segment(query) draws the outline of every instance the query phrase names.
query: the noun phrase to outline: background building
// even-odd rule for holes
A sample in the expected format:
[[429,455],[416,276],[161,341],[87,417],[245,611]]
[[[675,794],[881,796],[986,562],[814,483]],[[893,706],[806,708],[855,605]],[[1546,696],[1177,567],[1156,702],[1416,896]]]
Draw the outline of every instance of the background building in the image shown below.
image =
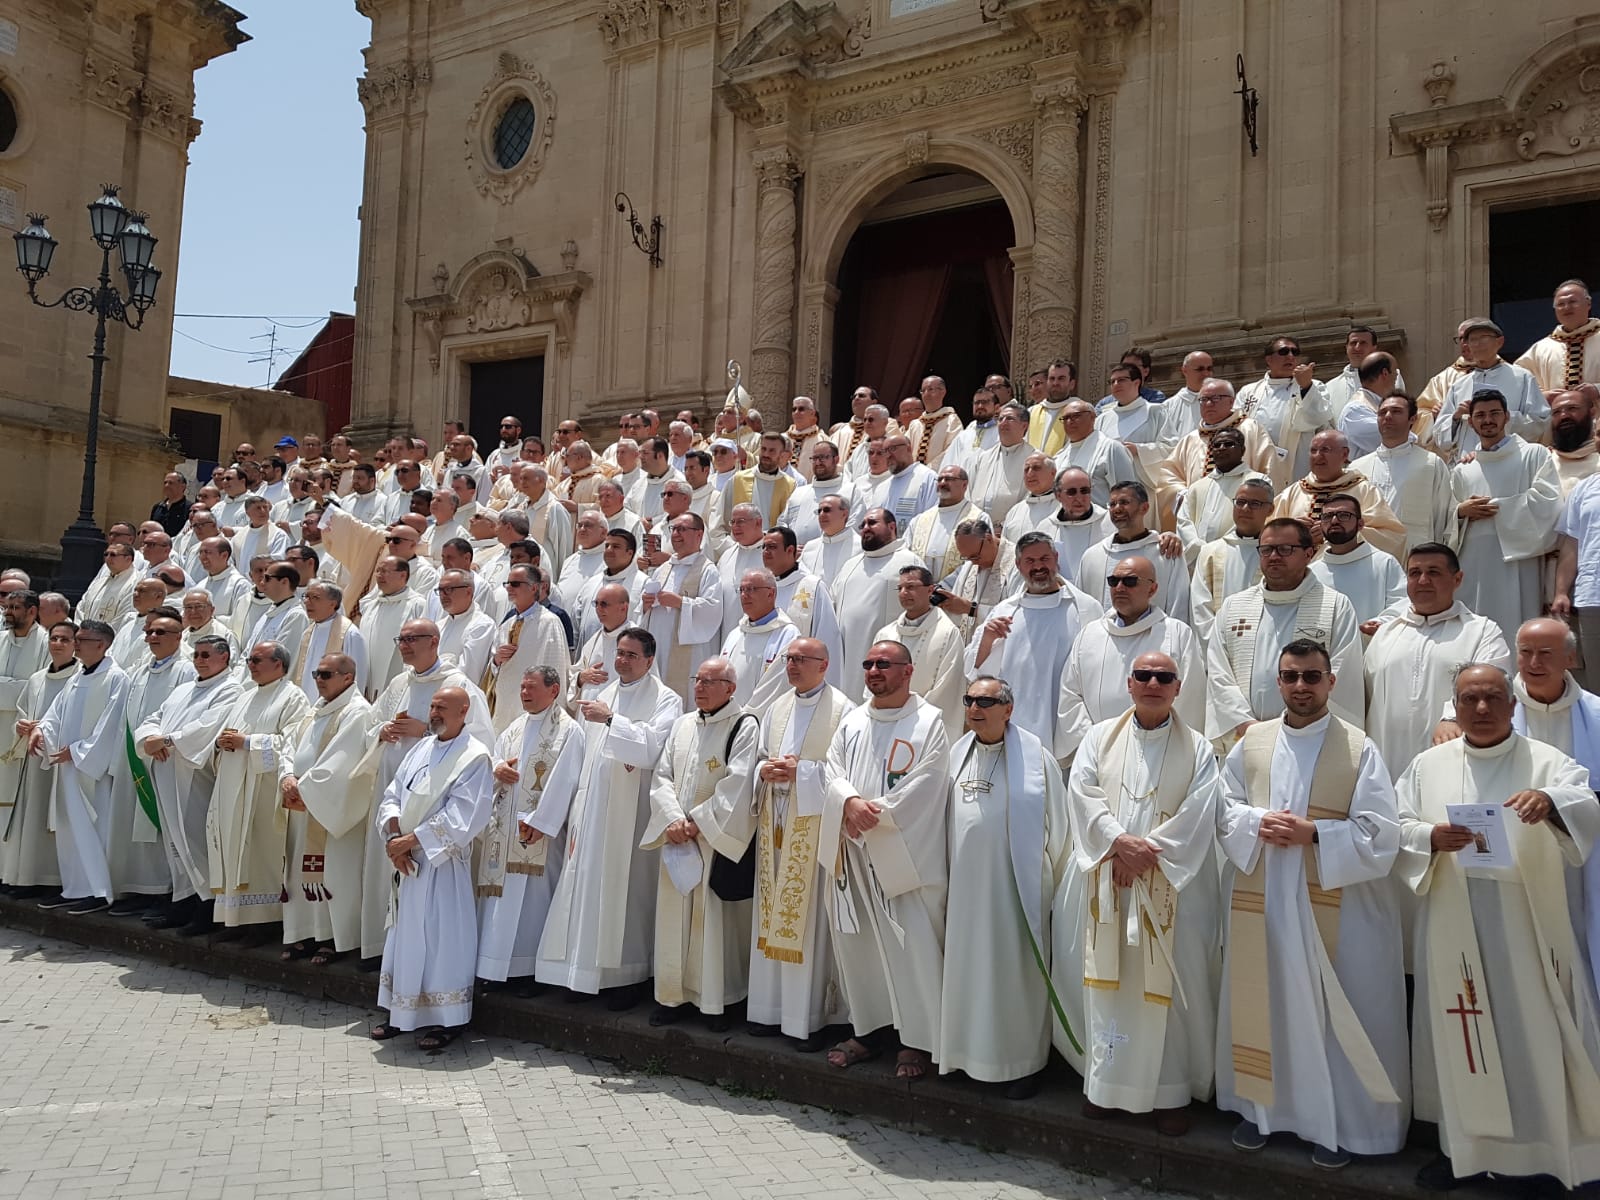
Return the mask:
[[[39,286],[41,298],[52,300],[69,286],[94,284],[101,254],[90,238],[85,205],[98,197],[100,182],[120,183],[128,206],[146,213],[159,240],[156,263],[165,273],[158,301],[137,334],[114,324],[109,328],[97,481],[97,514],[103,524],[127,515],[142,517],[158,493],[160,477],[178,458],[168,443],[167,380],[188,145],[201,130],[192,113],[194,71],[247,40],[238,27],[243,15],[217,0],[100,0],[92,4],[18,0],[0,7],[0,229],[7,243],[31,210],[48,214],[59,245],[50,274]],[[21,278],[7,268],[0,291],[0,413],[0,558],[46,560],[58,553],[54,544],[77,512],[89,394],[93,316],[32,305]]]
[[[597,6],[524,1],[449,5],[357,0],[374,25],[361,94],[368,120],[352,422],[358,446],[404,426],[434,433],[441,418],[463,416],[482,440],[507,409],[546,427],[563,415],[608,418],[646,399],[665,409],[719,403],[730,356],[766,412],[786,420],[789,395],[810,392],[836,413],[856,382],[874,383],[891,401],[927,369],[941,371],[958,399],[996,365],[1020,375],[1060,354],[1078,360],[1085,394],[1099,395],[1105,367],[1133,342],[1156,349],[1158,376],[1171,378],[1183,350],[1205,344],[1236,382],[1261,374],[1260,346],[1271,331],[1292,331],[1331,376],[1349,323],[1371,324],[1419,382],[1453,358],[1453,326],[1463,315],[1492,310],[1522,344],[1550,328],[1549,293],[1568,274],[1600,276],[1600,65],[1600,20],[1583,0],[1495,6],[1466,21],[1452,3],[1298,0],[606,0]],[[635,247],[612,197],[625,191],[645,227],[661,216],[660,266]],[[1253,141],[1243,119],[1240,70],[1259,97]]]

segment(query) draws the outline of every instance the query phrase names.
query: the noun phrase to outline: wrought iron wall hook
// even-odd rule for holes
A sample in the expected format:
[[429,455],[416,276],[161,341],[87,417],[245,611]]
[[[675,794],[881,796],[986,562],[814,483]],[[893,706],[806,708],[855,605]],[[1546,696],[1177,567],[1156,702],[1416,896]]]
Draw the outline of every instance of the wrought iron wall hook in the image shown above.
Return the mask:
[[618,191],[614,199],[616,210],[626,215],[634,245],[648,257],[652,265],[659,268],[662,264],[661,247],[662,217],[658,214],[654,215],[650,224],[648,237],[630,199],[625,192]]
[[1248,137],[1252,157],[1256,156],[1258,151],[1258,120],[1259,96],[1257,90],[1248,85],[1244,60],[1242,52],[1236,55],[1236,77],[1240,85],[1233,93],[1241,96],[1242,104],[1242,125]]

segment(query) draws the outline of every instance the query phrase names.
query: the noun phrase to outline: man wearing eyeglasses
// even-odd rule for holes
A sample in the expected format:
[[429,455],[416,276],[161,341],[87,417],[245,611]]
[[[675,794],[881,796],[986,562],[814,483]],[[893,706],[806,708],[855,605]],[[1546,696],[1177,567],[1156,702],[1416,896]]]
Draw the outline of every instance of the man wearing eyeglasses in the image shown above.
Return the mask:
[[1067,789],[1075,837],[1059,898],[1052,973],[1064,1002],[1082,996],[1081,1055],[1074,1055],[1059,1032],[1056,1041],[1070,1061],[1079,1060],[1086,1087],[1082,1115],[1100,1121],[1120,1112],[1153,1113],[1155,1128],[1163,1136],[1181,1136],[1189,1129],[1188,1104],[1210,1096],[1213,1078],[1217,1012],[1212,983],[1221,933],[1215,835],[1219,780],[1216,758],[1202,732],[1175,712],[1175,704],[1190,682],[1173,656],[1149,650],[1133,658],[1120,685],[1133,704],[1089,729],[1073,761]]
[[998,442],[968,462],[972,483],[972,502],[998,526],[1002,525],[1014,506],[1020,501],[1026,490],[1024,479],[1026,464],[1035,450],[1026,440],[1029,418],[1022,404],[1012,403],[1001,407],[997,418]]
[[1012,724],[1013,692],[1003,680],[979,675],[959,698],[969,731],[952,746],[948,789],[949,909],[961,915],[945,932],[938,1043],[934,1053],[942,1075],[958,1070],[979,1081],[1003,1086],[1007,1099],[1026,1099],[1034,1095],[1049,1053],[1054,1016],[1047,998],[1051,901],[1068,854],[1067,796],[1052,754],[1037,738]]
[[440,633],[439,654],[451,657],[469,678],[482,678],[498,639],[497,621],[474,605],[474,581],[471,573],[463,570],[447,570],[441,576],[436,591],[439,613],[436,619]]
[[838,987],[830,936],[831,864],[820,855],[828,751],[839,722],[854,707],[848,697],[826,682],[831,667],[828,647],[814,638],[799,638],[790,643],[782,659],[790,690],[779,696],[760,726],[755,770],[746,776],[744,798],[754,806],[757,850],[747,1013],[752,1036],[788,1036],[806,1053],[821,1049],[820,1031],[847,1016]]
[[410,574],[417,561],[388,556],[380,559],[374,570],[375,588],[361,603],[360,625],[368,656],[368,665],[365,694],[373,702],[404,668],[395,639],[407,622],[425,616],[426,600],[409,587]]
[[310,618],[296,596],[299,583],[298,572],[286,562],[275,562],[264,569],[260,589],[267,603],[249,630],[245,631],[241,640],[246,646],[265,642],[276,642],[290,655],[289,669],[292,679],[295,665],[294,655],[310,625]]
[[743,616],[722,641],[721,656],[731,667],[737,686],[732,700],[741,708],[761,717],[787,685],[780,661],[785,649],[799,634],[793,621],[777,607],[777,583],[772,573],[762,566],[745,572],[739,579],[736,598]]
[[1267,370],[1262,378],[1240,389],[1236,406],[1242,414],[1253,418],[1261,424],[1274,445],[1284,451],[1289,464],[1289,477],[1298,478],[1306,474],[1310,464],[1309,434],[1331,425],[1336,415],[1326,389],[1314,379],[1315,362],[1301,360],[1299,343],[1293,338],[1277,337],[1269,342],[1264,352]]
[[1217,1105],[1242,1117],[1231,1139],[1240,1151],[1259,1152],[1273,1132],[1288,1132],[1313,1146],[1312,1164],[1327,1171],[1344,1167],[1352,1156],[1397,1153],[1409,1127],[1410,1073],[1401,928],[1394,881],[1388,878],[1401,843],[1395,793],[1377,749],[1360,728],[1329,711],[1339,663],[1319,641],[1296,636],[1272,653],[1282,716],[1253,723],[1225,760],[1217,831],[1222,852],[1231,864],[1230,901],[1217,1034]]
[[935,578],[925,566],[905,566],[899,570],[896,598],[901,610],[900,616],[877,631],[874,642],[892,641],[907,646],[913,661],[912,691],[938,709],[945,716],[947,737],[953,740],[961,736],[964,726],[960,697],[965,678],[963,657],[965,646],[958,627],[932,600],[936,590]]
[[1059,684],[1068,654],[1079,633],[1103,614],[1101,603],[1062,576],[1054,544],[1042,532],[1025,535],[1016,545],[1016,568],[1023,581],[1022,591],[996,604],[986,622],[970,642],[964,659],[967,678],[989,673],[1009,683],[1016,697],[1013,721],[1048,744],[1053,740]]
[[938,1042],[948,870],[946,820],[949,756],[943,714],[911,691],[914,668],[908,648],[897,642],[876,642],[865,649],[861,665],[870,702],[841,719],[829,754],[817,854],[823,863],[838,863],[829,899],[837,960],[854,1035],[829,1051],[828,1062],[844,1069],[898,1044],[896,1078],[911,1083],[926,1076]]
[[332,584],[317,579],[305,588],[302,601],[309,623],[302,635],[294,656],[296,681],[305,693],[309,702],[314,703],[319,693],[314,675],[324,656],[332,654],[343,655],[353,661],[357,691],[364,693],[367,682],[368,655],[365,635],[340,611],[343,600],[342,590]]
[[376,590],[371,582],[379,559],[390,556],[406,559],[410,564],[409,587],[426,598],[437,582],[437,567],[419,555],[421,532],[426,526],[426,519],[413,514],[406,515],[384,529],[375,529],[359,521],[333,503],[322,509],[319,522],[327,549],[346,569],[351,586],[346,595],[347,605],[356,591],[362,592],[359,601],[349,607],[348,616],[365,606]]
[[243,687],[240,673],[233,671],[232,642],[214,633],[197,636],[192,646],[193,675],[186,681],[178,683],[158,708],[133,729],[133,739],[155,785],[160,843],[170,872],[172,891],[171,902],[143,919],[154,928],[182,927],[184,935],[208,934],[214,929],[214,904],[208,881],[209,861],[206,827],[215,784],[216,739]]
[[1326,536],[1322,521],[1322,509],[1331,495],[1342,493],[1356,497],[1363,513],[1365,537],[1373,546],[1392,556],[1401,553],[1407,531],[1371,482],[1350,469],[1349,440],[1335,428],[1318,431],[1310,441],[1310,471],[1280,492],[1272,514],[1276,517],[1294,517],[1306,523],[1320,548]]
[[1067,760],[1095,724],[1114,718],[1126,710],[1128,673],[1134,660],[1145,654],[1164,654],[1175,661],[1187,683],[1186,694],[1176,698],[1177,712],[1192,730],[1204,728],[1205,678],[1203,651],[1190,626],[1165,613],[1156,570],[1144,556],[1128,556],[1113,564],[1106,580],[1111,606],[1102,618],[1087,625],[1074,642],[1060,678],[1053,745],[1058,758]]
[[1418,418],[1419,404],[1401,392],[1393,392],[1378,403],[1376,420],[1380,446],[1351,463],[1351,470],[1369,480],[1405,528],[1405,546],[1454,540],[1457,524],[1448,463],[1419,444],[1410,431]]
[[313,965],[325,965],[346,952],[360,948],[363,862],[375,764],[368,754],[371,708],[361,693],[357,661],[335,646],[316,660],[312,674],[317,700],[288,736],[278,765],[280,805],[287,817],[283,938],[285,960],[309,957]]
[[109,847],[109,864],[115,899],[110,915],[120,916],[149,910],[155,897],[169,897],[174,885],[167,858],[160,842],[158,802],[148,771],[138,755],[132,732],[157,710],[176,687],[195,678],[195,668],[183,650],[181,614],[175,609],[160,605],[142,619],[145,651],[129,671],[129,684],[124,714],[127,738],[124,750],[111,763],[112,786],[111,807],[104,833]]
[[1187,622],[1189,614],[1189,575],[1181,541],[1176,534],[1156,531],[1150,527],[1150,501],[1148,489],[1139,481],[1130,479],[1117,482],[1109,494],[1108,514],[1114,532],[1104,540],[1089,547],[1078,562],[1077,585],[1086,593],[1098,598],[1103,607],[1110,604],[1110,594],[1103,582],[1111,565],[1119,558],[1141,554],[1154,565],[1163,593],[1163,605],[1173,617]]
[[1275,661],[1276,649],[1299,637],[1311,638],[1329,649],[1334,677],[1340,679],[1331,696],[1335,713],[1357,724],[1364,720],[1365,700],[1362,680],[1360,631],[1351,602],[1310,573],[1310,563],[1316,551],[1309,527],[1294,518],[1275,518],[1265,523],[1258,542],[1262,583],[1227,595],[1218,607],[1207,646],[1208,699],[1206,736],[1229,746],[1254,722],[1270,719],[1280,706]]
[[1136,478],[1136,468],[1133,458],[1122,444],[1095,427],[1096,415],[1093,406],[1086,401],[1074,398],[1062,406],[1060,422],[1066,436],[1054,458],[1058,469],[1080,468],[1089,475],[1093,484],[1093,499],[1100,507],[1108,504],[1110,488],[1117,482]]
[[827,582],[835,579],[845,563],[859,549],[859,530],[850,526],[852,510],[851,504],[842,493],[822,497],[817,504],[817,523],[820,534],[803,544],[800,562],[801,568]]
[[1330,496],[1323,502],[1321,522],[1324,534],[1324,552],[1312,564],[1312,573],[1350,600],[1364,637],[1369,638],[1378,630],[1381,615],[1405,598],[1405,577],[1399,563],[1391,554],[1377,549],[1362,536],[1365,525],[1358,497],[1341,491]]
[[827,646],[830,658],[829,679],[831,684],[836,678],[841,634],[831,595],[823,580],[800,565],[801,559],[796,532],[785,526],[778,526],[764,534],[762,540],[762,565],[776,579],[776,606],[794,623],[798,637],[815,638]]
[[[561,621],[540,603],[535,568],[524,563],[510,568],[505,586],[512,608],[499,623],[497,640],[479,683],[488,698],[496,734],[504,731],[520,714],[520,681],[524,672],[534,666],[551,666],[560,672],[564,686],[570,666],[570,653]],[[460,583],[471,579],[465,572],[452,572]],[[452,593],[453,597],[468,596],[464,593]]]
[[667,661],[656,663],[656,670],[667,686],[681,697],[689,695],[689,680],[701,661],[714,655],[719,644],[724,612],[724,595],[719,572],[702,551],[705,528],[702,518],[690,511],[672,519],[668,528],[672,559],[647,575],[639,604],[643,623],[661,647]]
[[1044,529],[1059,507],[1054,496],[1056,470],[1050,457],[1035,449],[1026,457],[1023,468],[1023,494],[998,527],[1003,537],[1013,542],[1027,532]]
[[1176,517],[1176,530],[1191,564],[1202,546],[1221,537],[1233,527],[1233,499],[1244,479],[1257,473],[1245,460],[1245,437],[1235,427],[1217,430],[1211,439],[1208,460],[1211,465],[1206,474],[1193,482],[1182,494]]
[[1191,584],[1191,625],[1204,648],[1209,643],[1215,621],[1215,607],[1229,596],[1261,582],[1259,538],[1274,504],[1274,488],[1269,478],[1251,473],[1240,482],[1232,503],[1232,529],[1201,547],[1195,558]]
[[[1156,486],[1162,505],[1176,512],[1181,522],[1186,491],[1214,472],[1218,466],[1214,438],[1224,431],[1234,431],[1243,438],[1242,462],[1254,473],[1267,475],[1278,488],[1288,476],[1287,455],[1279,453],[1261,425],[1236,407],[1235,388],[1227,380],[1209,377],[1209,372],[1199,386],[1195,401],[1197,424],[1176,441],[1169,458],[1156,471]],[[1164,409],[1168,421],[1177,410],[1170,400]]]
[[78,607],[80,619],[101,621],[116,628],[133,608],[133,589],[142,576],[134,569],[135,555],[131,545],[112,541],[103,552],[105,581],[100,587],[88,589]]
[[948,464],[940,468],[936,480],[938,505],[919,514],[906,523],[905,547],[919,557],[936,579],[943,578],[954,570],[960,559],[954,540],[954,528],[962,522],[983,515],[983,510],[968,499],[969,473],[963,466]]

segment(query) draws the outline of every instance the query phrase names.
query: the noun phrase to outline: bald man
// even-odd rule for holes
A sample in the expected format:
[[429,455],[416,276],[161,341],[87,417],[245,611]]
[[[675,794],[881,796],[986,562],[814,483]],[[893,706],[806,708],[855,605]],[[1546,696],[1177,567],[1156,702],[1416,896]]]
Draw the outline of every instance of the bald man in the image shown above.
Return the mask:
[[1279,493],[1271,518],[1292,517],[1305,522],[1311,529],[1314,542],[1320,549],[1325,539],[1321,518],[1323,504],[1331,496],[1342,493],[1356,497],[1360,504],[1363,521],[1361,532],[1365,540],[1378,550],[1397,558],[1402,554],[1407,535],[1406,529],[1371,481],[1349,468],[1350,450],[1347,437],[1337,430],[1327,429],[1316,433],[1310,444],[1310,471]]

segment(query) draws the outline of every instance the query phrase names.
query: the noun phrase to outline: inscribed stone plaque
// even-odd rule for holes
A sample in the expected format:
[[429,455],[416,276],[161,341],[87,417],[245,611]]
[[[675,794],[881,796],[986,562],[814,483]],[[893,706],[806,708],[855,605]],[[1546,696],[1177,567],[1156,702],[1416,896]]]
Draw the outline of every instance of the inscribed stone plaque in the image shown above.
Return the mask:
[[0,226],[15,227],[19,226],[19,204],[18,193],[12,188],[0,185]]
[[19,27],[13,22],[0,18],[0,54],[13,55],[17,53],[19,42]]

